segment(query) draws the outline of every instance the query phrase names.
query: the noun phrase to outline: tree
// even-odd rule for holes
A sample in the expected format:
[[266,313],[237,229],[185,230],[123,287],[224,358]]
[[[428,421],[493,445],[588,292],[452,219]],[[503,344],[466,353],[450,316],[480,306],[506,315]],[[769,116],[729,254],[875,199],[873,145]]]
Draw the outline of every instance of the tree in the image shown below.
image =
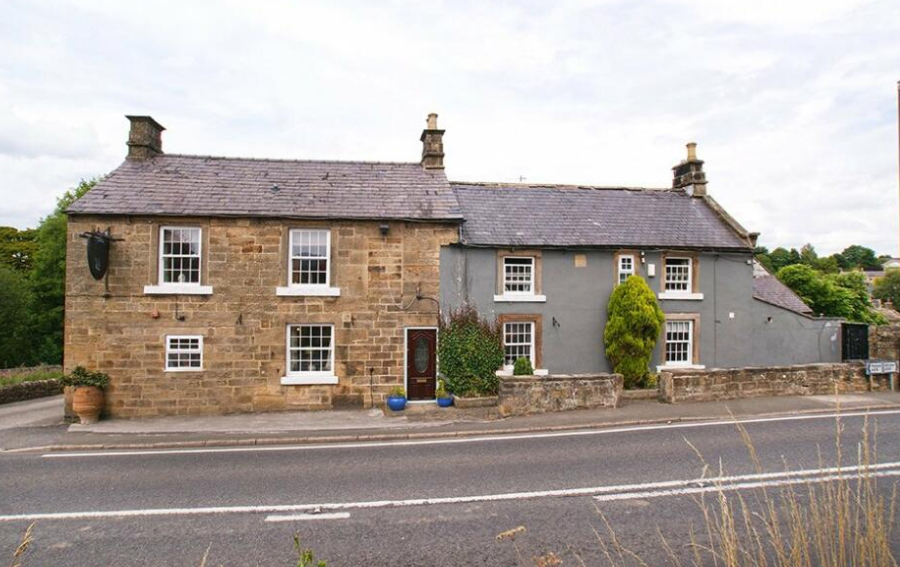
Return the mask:
[[841,252],[841,256],[844,260],[843,268],[848,269],[877,270],[881,270],[881,264],[873,250],[859,245],[850,245]]
[[777,272],[777,278],[803,299],[816,314],[832,317],[841,317],[850,321],[880,324],[884,321],[884,317],[873,311],[869,300],[864,275],[858,272],[849,272],[838,274],[820,274],[809,266],[800,264],[785,267]]
[[12,227],[4,227],[0,226],[0,265],[5,265],[14,269],[25,272],[29,271],[32,266],[33,257],[36,250],[36,231],[32,229],[19,230]]
[[799,264],[801,261],[800,253],[795,249],[788,250],[782,247],[778,247],[769,254],[769,258],[771,262],[771,267],[772,271],[776,272],[785,267],[790,265]]
[[607,356],[615,372],[623,375],[625,388],[637,388],[651,386],[649,366],[653,352],[664,322],[664,315],[657,302],[656,296],[643,279],[638,276],[629,276],[626,281],[615,288],[608,303],[608,318],[604,332],[604,343]]
[[98,179],[88,181],[82,180],[78,186],[69,190],[58,199],[55,211],[43,219],[36,231],[36,250],[33,260],[33,268],[30,274],[30,284],[33,298],[31,323],[34,340],[34,352],[38,361],[53,364],[61,363],[63,354],[63,325],[64,317],[67,226],[66,209],[78,198],[82,196],[96,184]]
[[767,271],[772,272],[776,271],[772,265],[772,261],[769,255],[769,251],[767,247],[762,246],[758,246],[754,248],[754,254],[756,259]]
[[885,301],[890,301],[895,309],[900,308],[900,270],[895,269],[888,270],[883,277],[876,279],[873,291],[873,297]]
[[31,353],[28,328],[28,315],[30,299],[26,278],[20,273],[5,265],[0,265],[0,322],[0,368],[5,368],[33,364],[35,361]]

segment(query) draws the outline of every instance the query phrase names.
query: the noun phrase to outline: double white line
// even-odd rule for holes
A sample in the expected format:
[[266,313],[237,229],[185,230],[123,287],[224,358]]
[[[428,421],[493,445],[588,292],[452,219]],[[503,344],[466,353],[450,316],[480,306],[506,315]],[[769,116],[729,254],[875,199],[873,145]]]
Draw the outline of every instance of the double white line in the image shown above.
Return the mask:
[[824,468],[695,479],[636,484],[452,497],[309,504],[150,509],[48,513],[34,513],[0,516],[0,522],[72,520],[97,520],[118,518],[216,515],[239,514],[269,514],[265,521],[288,521],[348,518],[350,510],[364,510],[525,500],[560,497],[588,496],[602,502],[684,495],[723,490],[738,490],[794,484],[834,481],[839,478],[854,479],[867,475],[873,477],[900,477],[900,462],[872,464],[866,467],[857,466]]

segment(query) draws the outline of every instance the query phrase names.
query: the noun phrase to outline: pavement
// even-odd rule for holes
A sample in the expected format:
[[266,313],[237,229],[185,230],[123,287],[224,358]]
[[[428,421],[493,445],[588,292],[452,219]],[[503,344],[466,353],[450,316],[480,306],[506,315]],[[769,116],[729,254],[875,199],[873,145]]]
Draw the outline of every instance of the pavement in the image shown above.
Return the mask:
[[[534,564],[531,558],[553,552],[567,565],[608,565],[594,530],[604,537],[608,520],[620,540],[648,565],[670,564],[656,530],[670,540],[683,565],[691,564],[689,531],[693,526],[703,544],[703,516],[694,498],[711,483],[699,481],[704,466],[695,451],[725,475],[767,475],[762,483],[777,497],[787,468],[804,483],[836,462],[834,405],[830,399],[802,398],[782,406],[763,399],[754,402],[757,407],[823,409],[827,412],[745,419],[744,424],[754,443],[758,464],[752,458],[736,425],[729,419],[493,436],[350,443],[182,448],[130,451],[0,452],[0,557],[10,557],[30,523],[34,539],[22,564],[65,566],[98,565],[199,565],[208,549],[208,566],[294,565],[293,534],[331,567],[347,565],[452,565],[509,567]],[[878,431],[879,492],[889,498],[900,473],[900,409],[883,409],[869,413],[869,429]],[[846,409],[842,413],[843,466],[853,465],[868,413]],[[708,411],[721,406],[692,404],[681,406],[655,406],[657,411],[708,416]],[[886,399],[880,395],[844,398],[845,405],[864,407]],[[553,415],[553,423],[571,425],[593,411]],[[605,415],[647,416],[647,405],[633,405]],[[513,543],[495,536],[520,526],[525,527]]]
[[512,434],[689,421],[718,420],[731,417],[776,416],[833,411],[838,406],[848,409],[871,409],[900,407],[900,392],[879,392],[865,394],[779,397],[678,404],[664,404],[651,400],[625,400],[617,409],[578,410],[499,419],[494,413],[478,410],[441,409],[433,405],[414,405],[400,417],[387,417],[379,410],[356,410],[174,417],[128,420],[122,419],[104,420],[93,425],[63,424],[61,397],[0,406],[0,450],[66,450],[162,448],[375,441]]

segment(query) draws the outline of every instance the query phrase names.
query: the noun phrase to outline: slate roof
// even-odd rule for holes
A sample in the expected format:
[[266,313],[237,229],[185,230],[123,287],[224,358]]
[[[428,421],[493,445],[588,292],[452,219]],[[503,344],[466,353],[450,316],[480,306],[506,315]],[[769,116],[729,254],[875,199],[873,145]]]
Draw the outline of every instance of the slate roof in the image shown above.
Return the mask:
[[143,215],[377,219],[396,219],[461,221],[460,209],[443,170],[426,170],[418,163],[394,163],[278,160],[163,154],[148,160],[127,160],[68,209],[69,213]]
[[755,298],[770,304],[804,315],[814,315],[813,311],[788,287],[779,281],[775,276],[770,274],[763,269],[759,271],[754,268],[753,291]]
[[749,246],[704,199],[692,197],[680,190],[587,187],[582,186],[451,182],[464,217],[462,242],[469,245],[511,247],[642,247],[738,250],[747,251]]

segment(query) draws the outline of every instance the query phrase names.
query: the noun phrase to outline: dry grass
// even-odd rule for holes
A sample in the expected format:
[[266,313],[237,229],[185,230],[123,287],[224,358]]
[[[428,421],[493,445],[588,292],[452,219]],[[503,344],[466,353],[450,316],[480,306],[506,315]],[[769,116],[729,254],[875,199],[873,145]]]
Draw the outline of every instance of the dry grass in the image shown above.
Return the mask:
[[[892,552],[897,495],[896,483],[888,497],[879,491],[877,474],[870,468],[877,460],[877,447],[867,419],[857,454],[858,468],[842,467],[841,423],[838,417],[835,447],[837,472],[827,480],[811,480],[803,484],[782,486],[775,489],[761,487],[745,491],[735,490],[717,483],[710,496],[700,495],[694,498],[704,518],[700,530],[691,529],[687,547],[676,546],[657,529],[657,535],[670,565],[677,567],[693,566],[736,567],[897,567],[897,561]],[[594,531],[608,564],[616,567],[628,565],[647,566],[645,562],[621,542],[607,517],[601,513],[605,533]],[[746,430],[738,423],[739,430],[757,472],[763,472],[760,459]],[[712,468],[695,449],[703,464],[705,478]],[[712,481],[725,475],[721,463]],[[820,468],[825,468],[820,452]]]

